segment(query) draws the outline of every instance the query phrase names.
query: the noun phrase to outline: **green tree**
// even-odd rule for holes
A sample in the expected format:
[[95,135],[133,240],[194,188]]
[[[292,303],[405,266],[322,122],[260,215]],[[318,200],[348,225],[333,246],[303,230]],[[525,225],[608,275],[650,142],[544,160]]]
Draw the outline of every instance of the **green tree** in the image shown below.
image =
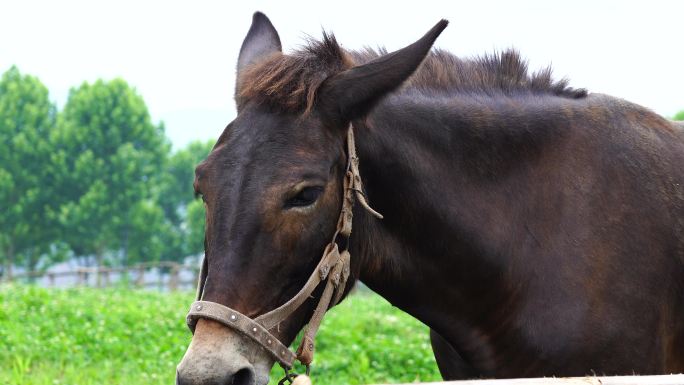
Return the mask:
[[56,133],[54,137],[55,149],[52,164],[58,183],[58,194],[62,202],[59,214],[65,240],[76,256],[94,256],[97,264],[102,264],[106,254],[113,258],[118,257],[123,264],[129,263],[129,253],[138,260],[159,259],[158,248],[153,241],[148,245],[141,245],[149,239],[141,239],[141,233],[149,235],[164,231],[163,217],[159,208],[155,208],[156,186],[151,183],[161,171],[170,147],[164,135],[163,125],[154,125],[142,97],[123,80],[116,79],[108,82],[100,80],[92,84],[85,83],[71,91],[67,102],[58,120]]
[[[180,261],[186,256],[199,253],[203,250],[204,224],[204,208],[202,202],[195,199],[193,190],[194,170],[198,163],[205,159],[213,147],[213,141],[193,141],[184,148],[174,153],[169,159],[159,181],[160,188],[159,201],[169,225],[173,229],[170,233],[171,237],[166,241],[165,257],[172,260]],[[197,220],[197,216],[201,216],[201,224]]]
[[673,117],[673,120],[682,121],[684,120],[684,110],[680,111]]
[[0,83],[0,142],[2,146],[0,153],[0,200],[2,208],[0,212],[0,254],[4,260],[5,273],[11,275],[12,265],[21,264],[30,270],[34,270],[42,257],[46,256],[55,236],[55,228],[52,221],[55,211],[51,198],[52,177],[47,171],[51,149],[49,138],[55,123],[55,107],[49,100],[47,88],[36,78],[28,75],[22,75],[16,67],[12,67],[1,76]]
[[163,211],[155,200],[147,200],[139,201],[133,208],[134,215],[131,216],[128,239],[127,261],[130,263],[164,259],[168,259],[166,255],[167,245],[168,239],[174,237],[174,230],[165,219]]
[[204,249],[205,223],[205,208],[203,202],[200,200],[195,200],[188,205],[186,217],[187,225],[186,247],[187,247],[188,254],[200,254]]

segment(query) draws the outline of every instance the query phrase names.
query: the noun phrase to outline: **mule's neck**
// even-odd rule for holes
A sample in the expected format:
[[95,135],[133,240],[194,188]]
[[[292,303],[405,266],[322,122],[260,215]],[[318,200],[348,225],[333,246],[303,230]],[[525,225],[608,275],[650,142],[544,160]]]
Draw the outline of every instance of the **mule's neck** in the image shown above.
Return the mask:
[[[453,330],[453,324],[496,323],[502,312],[515,305],[515,284],[510,273],[515,267],[514,250],[536,241],[521,224],[515,222],[521,211],[531,209],[535,203],[529,194],[530,179],[539,176],[538,165],[543,161],[546,144],[563,136],[546,122],[527,118],[516,123],[507,110],[521,110],[513,101],[502,112],[471,100],[454,100],[419,102],[391,96],[379,106],[364,120],[354,122],[362,175],[371,205],[386,217],[379,221],[360,210],[356,211],[352,241],[353,255],[361,255],[360,280],[395,305],[413,315],[438,332]],[[546,125],[545,132],[540,134],[535,125]],[[457,340],[463,336],[445,336],[449,340]],[[460,309],[445,314],[444,309]]]

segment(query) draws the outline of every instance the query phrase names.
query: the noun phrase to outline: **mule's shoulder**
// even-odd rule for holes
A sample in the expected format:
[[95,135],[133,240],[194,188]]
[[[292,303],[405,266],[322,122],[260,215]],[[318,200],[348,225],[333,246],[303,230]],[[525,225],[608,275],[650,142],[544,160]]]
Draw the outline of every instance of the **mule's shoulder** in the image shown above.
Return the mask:
[[684,121],[671,121],[671,123],[679,137],[684,147]]

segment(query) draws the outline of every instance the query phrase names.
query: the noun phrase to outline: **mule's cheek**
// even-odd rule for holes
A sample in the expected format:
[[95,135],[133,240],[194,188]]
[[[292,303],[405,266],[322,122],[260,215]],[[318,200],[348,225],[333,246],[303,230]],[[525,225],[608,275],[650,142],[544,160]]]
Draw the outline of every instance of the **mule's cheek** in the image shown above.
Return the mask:
[[210,320],[200,319],[197,323],[192,341],[178,367],[178,376],[184,380],[182,383],[195,384],[218,383],[231,383],[235,377],[241,379],[232,383],[263,385],[267,384],[270,370],[273,365],[274,361],[259,345],[229,328]]

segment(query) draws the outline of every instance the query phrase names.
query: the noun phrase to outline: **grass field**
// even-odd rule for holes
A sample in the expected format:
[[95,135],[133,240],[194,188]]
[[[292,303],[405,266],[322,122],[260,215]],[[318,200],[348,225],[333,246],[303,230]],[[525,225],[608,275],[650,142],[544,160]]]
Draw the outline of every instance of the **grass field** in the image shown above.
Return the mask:
[[[4,285],[0,287],[0,384],[24,385],[147,384],[173,384],[175,368],[191,338],[190,333],[184,323],[184,314],[194,295],[188,292],[165,294],[156,292],[125,289],[73,289],[49,290],[30,286]],[[439,375],[430,349],[427,328],[374,294],[357,294],[347,299],[326,316],[317,339],[317,353],[312,370],[315,385],[366,384],[438,380]],[[277,366],[272,370],[271,385],[283,373]]]

